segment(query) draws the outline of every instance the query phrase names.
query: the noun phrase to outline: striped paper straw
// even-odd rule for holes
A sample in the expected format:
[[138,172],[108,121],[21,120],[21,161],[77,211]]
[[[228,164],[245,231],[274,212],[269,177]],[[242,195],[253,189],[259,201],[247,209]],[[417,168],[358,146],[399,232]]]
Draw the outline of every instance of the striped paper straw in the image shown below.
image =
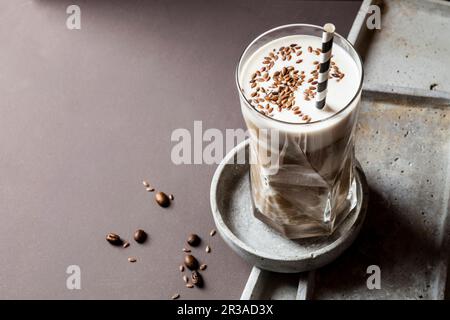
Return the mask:
[[320,57],[320,67],[319,71],[317,92],[316,101],[316,107],[319,109],[323,109],[324,105],[325,106],[327,90],[328,75],[330,66],[331,53],[332,53],[333,38],[335,30],[335,26],[330,23],[326,23],[323,28],[324,30],[322,36],[322,51]]

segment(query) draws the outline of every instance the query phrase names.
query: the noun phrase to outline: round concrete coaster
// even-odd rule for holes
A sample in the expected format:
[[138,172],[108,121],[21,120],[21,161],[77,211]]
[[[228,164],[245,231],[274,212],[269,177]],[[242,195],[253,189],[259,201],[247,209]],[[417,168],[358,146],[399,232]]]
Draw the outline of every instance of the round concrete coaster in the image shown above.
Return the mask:
[[[354,241],[364,221],[368,197],[368,189],[364,174],[361,169],[356,170],[357,196],[358,202],[356,206],[335,232],[331,236],[294,240],[287,240],[270,227],[254,217],[252,209],[249,180],[248,149],[248,139],[234,148],[223,160],[217,169],[212,180],[210,197],[213,216],[219,233],[228,245],[238,254],[252,264],[262,269],[278,272],[292,273],[307,271],[321,267],[333,261]],[[246,158],[245,164],[236,164],[235,157],[238,152],[245,152]]]

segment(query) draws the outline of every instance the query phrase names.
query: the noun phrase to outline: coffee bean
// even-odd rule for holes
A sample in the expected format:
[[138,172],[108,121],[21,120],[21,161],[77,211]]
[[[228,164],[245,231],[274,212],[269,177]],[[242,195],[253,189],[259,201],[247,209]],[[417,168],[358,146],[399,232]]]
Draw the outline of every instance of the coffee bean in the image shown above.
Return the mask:
[[180,265],[179,267],[179,271],[182,272],[184,272],[185,269],[183,265]]
[[202,271],[207,269],[207,265],[205,264],[201,264],[203,265],[200,265],[199,269],[202,270]]
[[106,237],[106,239],[110,244],[118,246],[118,245],[122,245],[123,242],[119,235],[113,233],[109,233]]
[[133,263],[137,261],[137,259],[133,257],[129,257],[131,258],[128,258],[128,261],[131,263]]
[[185,266],[191,270],[197,270],[199,264],[197,260],[194,256],[190,255],[186,255],[184,261]]
[[156,201],[160,206],[165,208],[170,206],[170,200],[168,196],[163,192],[157,192],[155,195],[155,199]]
[[205,251],[206,253],[210,253],[211,252],[211,248],[208,244],[208,246],[206,246]]
[[147,237],[147,236],[146,232],[140,229],[139,229],[135,232],[134,237],[135,241],[139,243],[144,243],[146,241]]
[[183,281],[186,283],[188,283],[189,280],[187,276],[185,274],[183,277]]
[[203,285],[203,279],[201,275],[196,271],[193,271],[191,277],[192,281],[192,285],[193,284],[198,287],[202,287]]
[[124,242],[123,247],[123,248],[127,248],[130,244],[129,242]]
[[216,230],[214,229],[212,229],[210,233],[211,238],[212,237],[216,234]]
[[186,253],[190,253],[192,251],[189,249],[183,248],[182,251]]
[[174,200],[174,198],[173,194],[170,194],[169,197],[170,200]]
[[180,298],[180,295],[177,293],[175,294],[170,298],[173,300]]
[[188,288],[194,288],[194,285],[190,283],[187,283],[186,286]]
[[199,236],[195,234],[190,234],[187,240],[187,242],[188,244],[195,247],[196,246],[198,246],[200,244],[201,240]]

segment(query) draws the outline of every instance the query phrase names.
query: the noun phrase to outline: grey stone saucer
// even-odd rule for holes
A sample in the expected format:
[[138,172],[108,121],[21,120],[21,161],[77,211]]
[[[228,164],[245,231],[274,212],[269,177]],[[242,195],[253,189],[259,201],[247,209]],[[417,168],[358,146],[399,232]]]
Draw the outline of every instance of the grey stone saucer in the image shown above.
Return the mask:
[[[252,209],[249,180],[248,147],[248,139],[234,148],[223,160],[217,169],[212,180],[210,197],[213,216],[219,233],[228,245],[239,255],[255,266],[270,271],[288,273],[294,273],[312,270],[323,266],[333,261],[353,242],[360,230],[365,217],[365,213],[367,208],[368,190],[364,174],[358,167],[356,179],[358,204],[341,224],[337,230],[330,236],[296,240],[287,240],[273,229],[254,217]],[[245,152],[246,158],[246,164],[236,164],[233,160],[238,152]]]

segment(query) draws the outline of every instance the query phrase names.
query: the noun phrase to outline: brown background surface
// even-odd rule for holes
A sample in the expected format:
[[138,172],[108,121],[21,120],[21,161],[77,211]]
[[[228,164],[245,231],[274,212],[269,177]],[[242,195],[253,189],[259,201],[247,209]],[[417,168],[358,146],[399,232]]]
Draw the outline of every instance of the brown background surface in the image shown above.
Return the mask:
[[[234,68],[245,45],[261,32],[278,25],[298,22],[320,24],[333,21],[341,34],[347,34],[360,5],[359,1],[114,1],[1,0],[0,8],[0,298],[36,298],[79,299],[108,298],[165,299],[178,292],[186,299],[238,299],[251,268],[229,249],[218,236],[211,239],[207,235],[213,226],[209,202],[209,186],[216,165],[173,165],[170,158],[172,130],[185,127],[192,132],[194,120],[203,120],[203,128],[243,128],[234,81]],[[201,248],[193,252],[210,267],[204,272],[206,287],[202,290],[185,289],[178,269],[186,236],[194,231],[210,242],[213,252],[207,256]],[[103,238],[111,230],[130,240],[136,227],[147,230],[151,238],[143,247],[133,243],[126,249],[112,248]],[[176,198],[172,207],[166,210],[158,207],[140,183],[147,178],[155,187],[174,194]],[[82,30],[66,29],[66,6],[77,3],[82,9]],[[66,290],[66,267],[73,264],[81,266],[82,290]],[[138,263],[127,263],[128,256],[137,256]]]

